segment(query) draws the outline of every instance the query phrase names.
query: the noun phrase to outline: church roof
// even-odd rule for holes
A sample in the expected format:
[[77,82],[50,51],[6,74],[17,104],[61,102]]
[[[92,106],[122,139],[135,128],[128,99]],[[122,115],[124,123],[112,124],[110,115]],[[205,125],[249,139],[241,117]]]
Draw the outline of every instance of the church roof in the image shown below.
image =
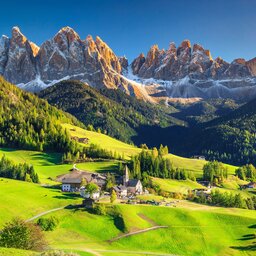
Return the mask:
[[136,186],[140,181],[141,180],[135,179],[130,179],[128,182],[128,187],[136,187]]

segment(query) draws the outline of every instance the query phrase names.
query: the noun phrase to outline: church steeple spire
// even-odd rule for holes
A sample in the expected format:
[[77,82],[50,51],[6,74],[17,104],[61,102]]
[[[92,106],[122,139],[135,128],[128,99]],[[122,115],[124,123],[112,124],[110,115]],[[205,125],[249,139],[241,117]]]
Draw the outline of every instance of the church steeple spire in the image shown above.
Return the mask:
[[126,186],[128,184],[129,180],[129,170],[126,164],[125,167],[123,178],[123,185]]

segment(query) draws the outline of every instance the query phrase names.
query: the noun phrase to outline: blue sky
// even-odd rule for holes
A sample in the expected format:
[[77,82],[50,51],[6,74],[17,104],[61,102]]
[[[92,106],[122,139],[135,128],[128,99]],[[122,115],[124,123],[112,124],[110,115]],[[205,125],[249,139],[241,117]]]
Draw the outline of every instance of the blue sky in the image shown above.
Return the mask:
[[44,0],[8,1],[1,2],[0,27],[0,34],[10,35],[11,28],[16,25],[20,27],[21,31],[31,40],[39,45],[45,40],[50,38],[62,27],[67,25],[74,28],[83,39],[89,34],[93,36],[99,35],[118,55],[126,55],[130,61],[141,52],[147,53],[151,45],[158,44],[160,48],[167,48],[170,41],[174,41],[178,46],[183,39],[190,39],[192,43],[201,43],[206,49],[210,49],[214,58],[220,56],[229,62],[235,58],[242,57],[249,59],[256,56],[256,0],[196,0],[192,1],[178,0],[104,0],[68,0],[56,1]]

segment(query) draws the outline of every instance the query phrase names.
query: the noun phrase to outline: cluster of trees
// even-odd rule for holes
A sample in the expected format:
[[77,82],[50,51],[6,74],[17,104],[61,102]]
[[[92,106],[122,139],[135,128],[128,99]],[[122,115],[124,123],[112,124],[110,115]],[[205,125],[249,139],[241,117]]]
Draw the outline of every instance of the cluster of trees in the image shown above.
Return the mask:
[[116,182],[114,174],[107,173],[106,185],[105,186],[106,191],[111,191],[111,190],[116,184]]
[[69,123],[76,124],[80,123],[76,119],[54,107],[50,106],[46,101],[40,99],[34,95],[21,90],[5,81],[3,78],[0,78],[0,146],[42,151],[53,150],[59,152],[76,151],[78,145],[76,142],[72,141],[69,135],[62,127],[59,123]]
[[256,196],[245,198],[242,197],[240,193],[235,194],[231,192],[227,193],[229,192],[222,193],[217,189],[210,192],[212,193],[208,196],[203,193],[203,192],[197,196],[193,197],[193,200],[199,203],[205,204],[216,205],[226,207],[242,208],[247,209],[255,210],[256,208]]
[[29,182],[38,183],[39,183],[39,179],[38,174],[34,171],[34,167],[31,165],[26,164],[28,163],[18,164],[14,164],[11,160],[7,159],[5,155],[1,158],[0,163],[0,177],[3,177],[11,179],[21,180]]
[[168,154],[168,146],[163,147],[161,144],[160,149],[154,148],[150,151],[142,150],[140,154],[132,157],[130,163],[129,162],[130,175],[135,178],[141,179],[145,177],[144,173],[154,177],[167,178],[180,180],[184,180],[188,179],[195,180],[195,177],[193,173],[179,168],[174,168],[170,160],[170,159],[163,157]]
[[113,159],[122,160],[124,159],[124,155],[122,153],[122,155],[116,152],[117,151],[112,151],[105,149],[101,148],[100,145],[94,144],[92,143],[88,146],[90,147],[80,147],[80,149],[76,151],[70,152],[69,150],[68,152],[63,154],[62,161],[68,163],[83,161],[87,160],[88,158],[92,158],[97,159],[95,158],[102,159]]
[[256,180],[256,169],[252,164],[248,164],[250,165],[247,165],[240,167],[235,171],[237,177],[238,176],[240,179],[245,180],[249,180],[253,181]]
[[227,178],[228,174],[227,166],[226,168],[221,162],[215,161],[214,161],[206,163],[203,167],[203,179],[212,183],[218,184],[223,182],[224,178]]

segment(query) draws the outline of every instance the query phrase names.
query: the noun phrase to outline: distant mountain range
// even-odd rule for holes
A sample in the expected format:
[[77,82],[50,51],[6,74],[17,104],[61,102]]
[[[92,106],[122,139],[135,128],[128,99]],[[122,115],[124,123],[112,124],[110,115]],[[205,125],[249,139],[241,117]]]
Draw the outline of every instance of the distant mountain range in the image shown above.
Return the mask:
[[172,42],[167,50],[160,50],[157,45],[152,46],[146,57],[141,53],[130,65],[125,57],[117,57],[109,46],[98,37],[94,40],[90,35],[83,41],[71,27],[63,27],[53,38],[46,41],[39,47],[25,37],[20,31],[18,27],[13,27],[11,39],[3,35],[0,40],[0,73],[9,81],[26,90],[36,92],[63,80],[74,79],[85,82],[93,87],[100,88],[120,89],[128,94],[150,102],[157,102],[162,101],[167,103],[176,98],[192,99],[199,98],[207,99],[212,98],[231,98],[236,100],[245,101],[256,97],[256,58],[248,61],[240,58],[228,63],[219,57],[213,60],[209,51],[198,44],[191,45],[189,41],[185,39],[178,48]]

